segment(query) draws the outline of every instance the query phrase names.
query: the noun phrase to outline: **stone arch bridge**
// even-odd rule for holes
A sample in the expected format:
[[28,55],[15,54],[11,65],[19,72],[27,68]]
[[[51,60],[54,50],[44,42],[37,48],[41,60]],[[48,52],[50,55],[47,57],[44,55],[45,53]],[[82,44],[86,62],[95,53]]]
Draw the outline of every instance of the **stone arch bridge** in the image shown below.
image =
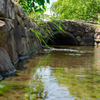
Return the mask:
[[[50,34],[49,36],[49,37],[48,36],[43,38],[47,39],[47,44],[50,45],[76,45],[89,46],[98,45],[100,41],[100,25],[98,23],[90,22],[79,21],[63,20],[56,20],[52,22],[48,21],[45,22],[46,28],[42,25],[40,26],[46,30],[46,33],[51,34],[49,33],[51,33],[54,38],[52,38],[52,42],[49,38],[50,37],[52,36]],[[47,30],[48,28],[49,32]]]

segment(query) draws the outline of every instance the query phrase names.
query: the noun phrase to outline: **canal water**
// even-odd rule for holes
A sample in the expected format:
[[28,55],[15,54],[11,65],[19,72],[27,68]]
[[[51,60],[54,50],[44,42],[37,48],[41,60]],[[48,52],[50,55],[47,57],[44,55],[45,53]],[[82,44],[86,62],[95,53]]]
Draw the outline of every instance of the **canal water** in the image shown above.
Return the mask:
[[0,83],[0,100],[100,100],[100,47],[86,46],[57,46],[55,47],[51,46],[51,48],[45,48],[40,51],[34,53],[30,55],[30,58],[25,60],[21,61],[15,66],[17,69],[16,73],[12,76],[6,78],[2,81]]

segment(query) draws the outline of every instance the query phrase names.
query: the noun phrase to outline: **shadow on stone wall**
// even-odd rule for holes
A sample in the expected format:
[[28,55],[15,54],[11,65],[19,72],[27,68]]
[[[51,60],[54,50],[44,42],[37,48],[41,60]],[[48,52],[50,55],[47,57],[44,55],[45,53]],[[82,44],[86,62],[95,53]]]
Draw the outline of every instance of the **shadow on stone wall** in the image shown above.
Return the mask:
[[[78,43],[76,39],[73,35],[71,35],[71,33],[66,33],[66,34],[65,33],[63,35],[59,31],[58,34],[54,35],[54,37],[53,40],[48,40],[48,42],[47,42],[48,45],[78,45]],[[69,34],[70,34],[70,35]]]

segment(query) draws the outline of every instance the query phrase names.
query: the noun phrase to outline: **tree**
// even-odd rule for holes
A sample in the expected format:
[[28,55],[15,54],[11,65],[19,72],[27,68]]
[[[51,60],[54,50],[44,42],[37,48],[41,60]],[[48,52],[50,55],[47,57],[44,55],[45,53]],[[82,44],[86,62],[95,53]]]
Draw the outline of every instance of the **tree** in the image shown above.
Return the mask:
[[43,4],[48,3],[50,3],[50,0],[14,0],[16,1],[22,6],[23,6],[24,9],[26,13],[36,12],[41,11],[42,11],[46,10],[46,6]]
[[51,11],[55,12],[53,14],[53,15],[61,19],[65,19],[78,20],[94,21],[99,21],[100,11],[100,0],[58,0],[57,2],[53,3],[52,8],[51,6]]

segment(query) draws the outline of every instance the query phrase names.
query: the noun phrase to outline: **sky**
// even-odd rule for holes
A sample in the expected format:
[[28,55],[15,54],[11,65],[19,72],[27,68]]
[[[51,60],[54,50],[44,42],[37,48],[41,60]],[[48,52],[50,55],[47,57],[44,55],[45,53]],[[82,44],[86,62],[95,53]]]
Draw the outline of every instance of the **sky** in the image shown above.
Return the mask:
[[50,8],[53,2],[56,2],[58,0],[50,0],[50,4],[46,4],[47,8],[47,11],[43,14],[47,14],[51,15],[50,10]]

